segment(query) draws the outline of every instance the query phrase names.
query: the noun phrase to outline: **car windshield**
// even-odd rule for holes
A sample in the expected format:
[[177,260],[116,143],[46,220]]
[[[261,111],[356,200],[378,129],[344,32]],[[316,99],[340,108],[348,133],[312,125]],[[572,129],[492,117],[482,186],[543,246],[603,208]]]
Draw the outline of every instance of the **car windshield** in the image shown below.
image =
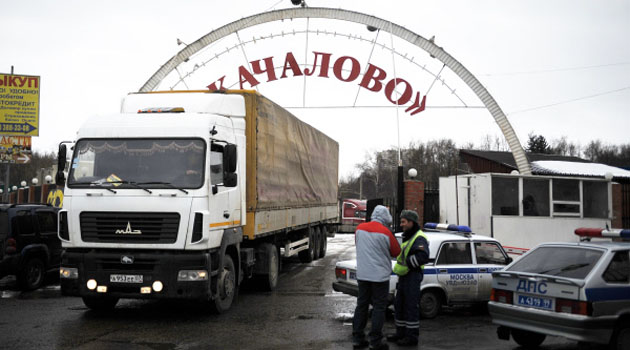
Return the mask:
[[68,187],[82,187],[133,188],[198,188],[203,185],[205,164],[206,144],[202,139],[83,139],[76,143],[68,180]]
[[583,279],[587,276],[603,254],[602,250],[586,248],[578,246],[574,247],[562,247],[547,246],[540,247],[520,259],[505,271],[525,272],[571,278]]

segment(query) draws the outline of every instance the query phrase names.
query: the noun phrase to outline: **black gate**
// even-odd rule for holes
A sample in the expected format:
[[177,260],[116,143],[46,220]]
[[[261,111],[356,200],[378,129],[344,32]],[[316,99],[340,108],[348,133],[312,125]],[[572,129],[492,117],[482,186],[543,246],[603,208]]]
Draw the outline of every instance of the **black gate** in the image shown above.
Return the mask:
[[400,232],[401,230],[399,226],[399,212],[397,209],[397,204],[396,198],[378,198],[374,199],[367,199],[367,212],[366,221],[371,221],[371,215],[374,209],[378,205],[384,205],[390,209],[390,214],[392,215],[393,221],[391,229],[395,232]]
[[424,196],[424,223],[431,222],[436,223],[440,223],[439,210],[439,189],[425,189]]

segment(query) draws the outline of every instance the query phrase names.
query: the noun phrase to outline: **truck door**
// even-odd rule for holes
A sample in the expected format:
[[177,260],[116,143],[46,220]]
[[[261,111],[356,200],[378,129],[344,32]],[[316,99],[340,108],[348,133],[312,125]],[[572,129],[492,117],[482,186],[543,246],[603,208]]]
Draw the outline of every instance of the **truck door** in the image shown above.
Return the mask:
[[[210,221],[210,230],[223,230],[228,227],[240,225],[240,187],[225,187],[224,151],[226,144],[235,144],[235,139],[234,130],[231,125],[231,121],[227,120],[228,125],[215,128],[218,132],[216,135],[217,139],[210,142],[209,162],[210,188],[211,193],[209,199]],[[236,175],[238,176],[245,176],[244,171]]]
[[468,241],[461,241],[457,242],[443,242],[439,250],[435,265],[437,272],[438,281],[446,291],[449,301],[468,301],[477,299],[477,271],[473,263],[471,248],[471,243]]

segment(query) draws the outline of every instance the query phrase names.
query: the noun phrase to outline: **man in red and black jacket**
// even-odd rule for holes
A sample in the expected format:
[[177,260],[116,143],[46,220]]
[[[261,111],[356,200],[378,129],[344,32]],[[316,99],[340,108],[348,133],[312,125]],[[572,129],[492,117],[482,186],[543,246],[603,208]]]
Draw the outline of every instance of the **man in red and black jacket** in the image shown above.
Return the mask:
[[[369,345],[370,349],[387,350],[388,345],[382,341],[383,337],[382,330],[385,319],[390,276],[392,271],[391,258],[398,256],[401,250],[398,242],[388,227],[392,222],[391,215],[386,207],[379,205],[374,208],[370,222],[360,224],[357,228],[355,235],[357,262],[357,270],[356,274],[359,290],[353,322],[353,349],[365,348]],[[366,340],[364,330],[366,326],[368,317],[368,308],[371,303],[373,305],[372,316],[372,327],[369,333],[369,342]]]

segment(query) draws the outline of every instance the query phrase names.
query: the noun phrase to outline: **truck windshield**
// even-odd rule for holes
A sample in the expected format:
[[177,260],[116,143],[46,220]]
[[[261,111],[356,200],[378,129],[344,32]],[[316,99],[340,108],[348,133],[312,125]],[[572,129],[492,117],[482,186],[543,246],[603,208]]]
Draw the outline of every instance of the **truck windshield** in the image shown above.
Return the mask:
[[537,274],[580,279],[584,279],[599,260],[604,251],[579,247],[559,247],[549,246],[547,247],[540,247],[520,259],[506,270],[518,272],[528,272]]
[[205,164],[206,144],[202,139],[82,139],[76,143],[68,179],[68,187],[103,187],[120,189],[125,188],[199,188],[203,185]]

